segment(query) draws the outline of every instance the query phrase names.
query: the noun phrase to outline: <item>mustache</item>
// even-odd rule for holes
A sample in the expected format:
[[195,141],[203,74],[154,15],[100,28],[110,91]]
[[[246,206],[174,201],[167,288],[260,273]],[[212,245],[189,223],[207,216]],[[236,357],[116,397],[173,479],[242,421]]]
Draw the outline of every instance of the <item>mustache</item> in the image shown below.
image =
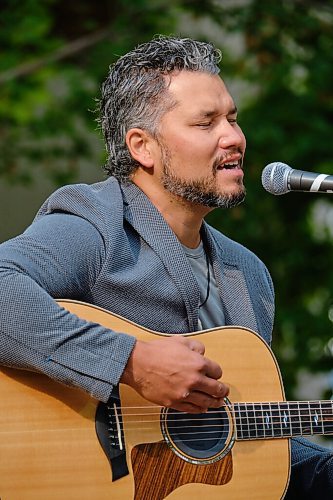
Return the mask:
[[230,158],[235,154],[240,154],[241,156],[239,161],[242,168],[243,164],[244,155],[243,151],[239,148],[232,148],[234,149],[228,151],[227,153],[223,154],[214,161],[213,166],[213,172],[216,173],[219,165]]

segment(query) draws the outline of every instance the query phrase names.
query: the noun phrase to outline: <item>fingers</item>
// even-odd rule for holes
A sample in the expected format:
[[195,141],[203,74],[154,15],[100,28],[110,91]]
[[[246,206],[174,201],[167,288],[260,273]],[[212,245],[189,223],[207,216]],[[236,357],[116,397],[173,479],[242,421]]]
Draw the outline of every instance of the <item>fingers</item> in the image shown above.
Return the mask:
[[192,371],[188,368],[186,375],[183,380],[184,384],[182,388],[179,401],[173,401],[173,407],[179,404],[184,407],[184,404],[191,405],[192,410],[185,410],[190,412],[194,411],[207,411],[208,407],[215,408],[220,407],[223,403],[223,399],[229,394],[229,387],[219,380],[222,376],[222,370],[219,364],[212,360],[204,357],[205,348],[203,344],[197,340],[183,337],[183,343],[194,352],[200,354],[200,356],[192,357],[193,362]]
[[205,351],[205,347],[203,343],[191,337],[182,336],[178,335],[180,336],[174,335],[173,339],[182,343],[188,347],[189,349],[202,355],[204,355]]
[[[222,374],[222,370],[220,366],[215,362],[205,357],[205,365],[201,368],[207,376],[212,378],[217,379],[221,378]],[[205,347],[203,343],[195,339],[186,337],[180,337],[173,337],[172,338],[183,343],[190,349],[194,352],[204,355],[205,351]]]
[[208,402],[208,398],[202,398],[198,397],[192,392],[188,392],[183,395],[183,399],[171,405],[172,408],[183,412],[190,413],[194,413],[198,414],[207,412],[208,408],[200,403],[206,399],[206,403]]
[[222,369],[218,363],[207,358],[205,358],[205,364],[204,371],[203,371],[206,376],[217,380],[221,378],[222,376]]
[[218,397],[209,396],[208,394],[197,391],[191,391],[187,397],[185,404],[190,404],[198,408],[202,411],[207,411],[208,408],[217,408],[221,407],[224,403],[224,397]]
[[224,398],[218,398],[207,395],[198,391],[192,391],[184,394],[184,396],[182,400],[172,402],[169,406],[176,410],[181,411],[188,413],[193,413],[197,414],[202,413],[206,413],[209,408],[219,408],[225,404]]
[[205,347],[203,343],[199,341],[193,339],[189,339],[189,348],[193,351],[198,353],[202,355],[204,355],[205,351]]
[[207,395],[212,398],[222,399],[229,394],[229,387],[221,381],[217,381],[213,379],[207,377],[203,377],[192,389],[190,393],[194,391],[203,393]]
[[206,377],[202,377],[202,380],[195,385],[192,389],[187,391],[183,393],[183,397],[181,402],[193,405],[198,408],[202,411],[206,411],[209,408],[217,408],[221,407],[224,403],[224,399],[229,393],[229,387],[225,384],[219,381],[214,380]]
[[179,394],[178,399],[173,401],[170,406],[177,409],[191,413],[201,413],[205,412],[210,408],[220,408],[224,403],[224,399],[229,393],[229,387],[220,381],[208,377],[201,373],[198,377],[194,377],[188,386],[184,386]]
[[207,409],[206,408],[202,408],[189,402],[187,403],[179,403],[172,406],[173,409],[183,412],[193,414],[197,414],[206,413],[207,411]]

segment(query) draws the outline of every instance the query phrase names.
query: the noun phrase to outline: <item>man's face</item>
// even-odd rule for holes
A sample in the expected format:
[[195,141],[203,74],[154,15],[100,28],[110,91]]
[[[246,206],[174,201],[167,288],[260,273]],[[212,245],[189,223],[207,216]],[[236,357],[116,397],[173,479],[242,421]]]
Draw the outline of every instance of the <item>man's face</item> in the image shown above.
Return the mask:
[[233,101],[220,76],[197,72],[182,71],[172,76],[169,91],[173,99],[177,102],[176,106],[164,114],[159,125],[158,141],[160,148],[160,180],[164,188],[169,192],[195,204],[203,205],[209,207],[222,207],[227,208],[239,204],[245,198],[245,189],[243,185],[243,172],[242,167],[246,144],[245,138],[237,122],[237,112]]

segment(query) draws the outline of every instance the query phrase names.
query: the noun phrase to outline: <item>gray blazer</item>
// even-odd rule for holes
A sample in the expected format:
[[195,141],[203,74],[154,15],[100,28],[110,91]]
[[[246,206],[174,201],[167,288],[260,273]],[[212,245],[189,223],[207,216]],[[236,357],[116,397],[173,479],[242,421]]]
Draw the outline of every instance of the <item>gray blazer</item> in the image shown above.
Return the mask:
[[[20,236],[0,246],[0,291],[1,311],[0,329],[3,339],[0,346],[0,363],[38,370],[67,384],[79,386],[98,399],[107,400],[114,384],[118,382],[135,341],[132,337],[109,331],[105,336],[105,328],[82,321],[59,308],[52,298],[74,298],[98,305],[153,330],[176,333],[195,331],[198,327],[198,308],[200,297],[198,285],[180,243],[155,207],[134,184],[120,185],[113,177],[103,182],[92,185],[74,185],[66,186],[57,191],[44,203],[31,226]],[[255,330],[269,343],[271,339],[273,319],[273,288],[269,274],[261,261],[251,252],[204,223],[202,227],[202,236],[209,250],[224,310],[226,324],[244,326]]]

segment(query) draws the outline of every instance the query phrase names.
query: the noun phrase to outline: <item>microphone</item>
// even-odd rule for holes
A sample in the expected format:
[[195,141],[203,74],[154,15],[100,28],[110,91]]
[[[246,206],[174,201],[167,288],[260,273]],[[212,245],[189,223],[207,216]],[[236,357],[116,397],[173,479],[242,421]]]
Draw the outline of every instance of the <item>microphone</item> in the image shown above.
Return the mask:
[[263,170],[262,175],[262,184],[265,190],[272,194],[277,195],[285,194],[291,191],[315,192],[328,193],[333,193],[333,175],[321,174],[293,169],[286,164],[279,162],[269,163]]

